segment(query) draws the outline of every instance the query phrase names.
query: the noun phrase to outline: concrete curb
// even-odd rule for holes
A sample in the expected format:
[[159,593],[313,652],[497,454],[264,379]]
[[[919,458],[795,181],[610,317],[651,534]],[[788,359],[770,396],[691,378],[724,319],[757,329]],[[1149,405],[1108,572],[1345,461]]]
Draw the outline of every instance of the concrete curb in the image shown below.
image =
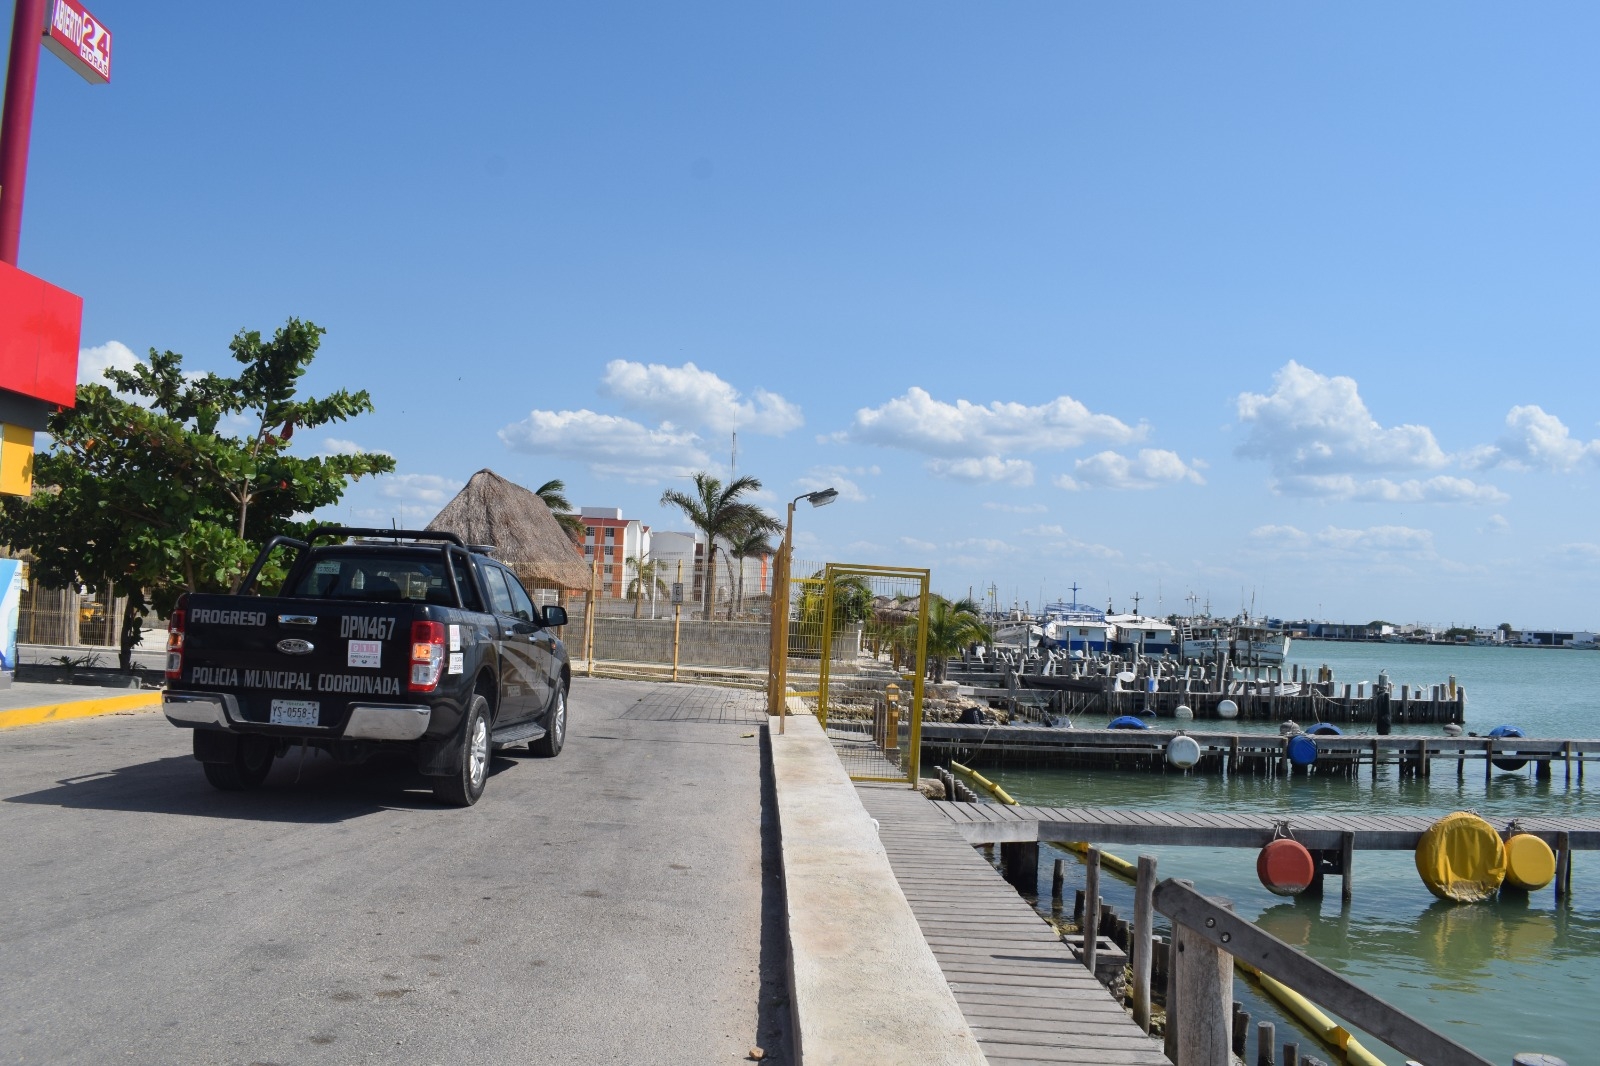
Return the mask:
[[155,709],[161,705],[162,695],[161,691],[147,691],[122,696],[73,700],[57,703],[0,711],[0,730],[55,721],[95,716],[123,711]]
[[768,720],[778,806],[785,885],[791,1007],[797,1059],[808,1066],[896,1066],[974,1066],[987,1062],[959,1008],[891,868],[875,827],[816,719],[808,713],[789,717],[785,734],[778,734],[778,718]]

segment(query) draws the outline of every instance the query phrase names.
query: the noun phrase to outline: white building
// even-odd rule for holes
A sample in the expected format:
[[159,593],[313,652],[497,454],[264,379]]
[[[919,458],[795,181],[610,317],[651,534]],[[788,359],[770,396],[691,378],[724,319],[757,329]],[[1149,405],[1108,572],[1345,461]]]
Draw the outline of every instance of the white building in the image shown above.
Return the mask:
[[585,563],[593,566],[597,553],[600,561],[599,590],[602,598],[626,599],[629,585],[636,575],[635,567],[626,560],[644,558],[649,550],[650,530],[638,520],[624,518],[621,508],[585,507],[579,511],[585,530],[583,552]]

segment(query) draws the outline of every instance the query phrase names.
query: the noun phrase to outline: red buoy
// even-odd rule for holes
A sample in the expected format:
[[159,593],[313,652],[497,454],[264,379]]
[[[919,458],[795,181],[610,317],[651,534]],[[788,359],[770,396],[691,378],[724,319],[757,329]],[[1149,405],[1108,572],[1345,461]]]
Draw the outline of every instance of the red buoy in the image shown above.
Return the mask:
[[1270,842],[1258,853],[1257,872],[1262,885],[1275,894],[1286,896],[1296,895],[1306,890],[1314,879],[1317,864],[1308,849],[1293,839],[1281,838]]

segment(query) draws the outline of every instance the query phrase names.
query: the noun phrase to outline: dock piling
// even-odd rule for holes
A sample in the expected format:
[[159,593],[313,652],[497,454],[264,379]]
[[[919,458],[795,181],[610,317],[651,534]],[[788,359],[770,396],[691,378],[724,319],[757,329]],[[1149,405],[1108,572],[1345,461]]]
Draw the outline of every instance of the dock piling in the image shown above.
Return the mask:
[[1133,981],[1132,1004],[1134,1021],[1146,1033],[1150,1031],[1153,915],[1153,895],[1156,882],[1157,861],[1153,856],[1139,855],[1137,866],[1132,954]]
[[1271,1021],[1262,1021],[1257,1024],[1257,1066],[1274,1066],[1275,1026]]
[[1100,850],[1092,845],[1086,852],[1086,861],[1083,918],[1080,923],[1083,939],[1083,961],[1091,976],[1096,973],[1097,944],[1099,925],[1099,892]]
[[1052,883],[1052,888],[1051,892],[1053,909],[1059,911],[1063,903],[1064,889],[1064,860],[1058,858],[1053,862]]

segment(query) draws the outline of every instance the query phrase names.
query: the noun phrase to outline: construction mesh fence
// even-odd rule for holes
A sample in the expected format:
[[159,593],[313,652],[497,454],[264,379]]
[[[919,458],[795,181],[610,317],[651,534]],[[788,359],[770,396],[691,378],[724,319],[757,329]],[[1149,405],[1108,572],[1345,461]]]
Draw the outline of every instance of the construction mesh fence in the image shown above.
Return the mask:
[[817,686],[814,700],[817,716],[851,779],[917,782],[926,662],[926,640],[929,597],[928,570],[828,563],[819,573],[795,581],[792,598],[791,659],[815,647]]

